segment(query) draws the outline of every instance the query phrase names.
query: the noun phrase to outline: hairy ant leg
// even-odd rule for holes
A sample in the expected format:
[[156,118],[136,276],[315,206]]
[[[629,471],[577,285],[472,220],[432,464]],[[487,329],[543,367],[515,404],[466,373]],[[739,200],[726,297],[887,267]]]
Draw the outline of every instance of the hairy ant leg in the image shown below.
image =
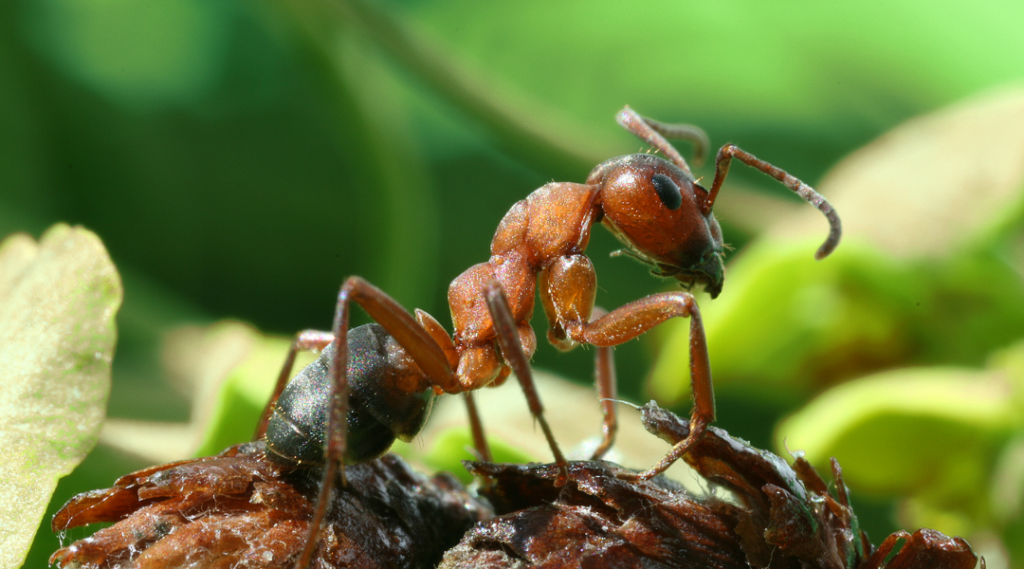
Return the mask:
[[[590,460],[599,460],[606,454],[613,444],[617,431],[617,416],[616,409],[617,387],[617,379],[615,371],[613,347],[597,347],[595,355],[595,385],[602,411],[602,441],[592,454]],[[607,311],[598,307],[594,307],[591,317],[591,322],[606,315]]]
[[595,358],[595,384],[602,410],[602,441],[592,454],[590,460],[600,460],[608,451],[614,443],[618,425],[616,408],[617,388],[617,382],[614,364],[613,347],[597,347]]
[[485,287],[484,294],[493,322],[497,341],[504,361],[509,364],[518,379],[527,400],[531,414],[539,424],[552,451],[556,464],[562,469],[562,481],[568,478],[567,463],[559,448],[551,430],[543,415],[543,407],[534,383],[528,357],[519,336],[519,331],[506,296],[499,281],[491,281]]
[[692,295],[685,292],[666,292],[652,295],[627,304],[592,322],[567,322],[565,327],[569,337],[578,342],[601,346],[615,346],[635,338],[671,317],[688,317],[690,321],[690,364],[691,386],[694,402],[691,417],[690,434],[683,440],[678,442],[654,467],[636,476],[640,480],[647,480],[660,474],[685,454],[691,446],[702,438],[708,426],[715,418],[715,404],[707,345],[699,309]]
[[467,391],[463,393],[463,399],[466,406],[468,418],[475,449],[479,455],[480,460],[484,462],[493,462],[493,458],[486,440],[482,423],[473,395],[472,391]]
[[[431,316],[420,309],[415,309],[416,320],[422,325],[438,344],[448,359],[451,369],[456,369],[459,363],[460,355],[444,328]],[[475,449],[482,461],[491,462],[492,458],[484,433],[482,423],[471,390],[467,390],[462,392]],[[439,395],[444,391],[434,390]]]
[[337,475],[345,485],[344,462],[347,448],[348,380],[347,376],[348,354],[347,335],[351,302],[355,302],[397,341],[424,373],[430,384],[443,390],[452,384],[451,366],[443,349],[428,330],[391,297],[361,277],[350,277],[343,284],[338,296],[333,326],[334,352],[330,367],[331,383],[330,404],[326,441],[325,463],[315,509],[310,522],[310,535],[295,567],[310,567]]
[[[541,301],[549,322],[548,337],[550,343],[562,351],[571,350],[579,344],[567,335],[563,324],[568,321],[595,320],[606,315],[608,311],[593,305],[596,294],[596,273],[589,258],[581,254],[572,254],[555,259],[539,273],[538,278]],[[611,346],[600,346],[595,355],[595,385],[602,411],[602,441],[591,456],[591,460],[598,460],[608,451],[614,442],[617,425],[615,408],[616,380],[612,350]]]
[[273,391],[263,411],[255,432],[253,440],[258,440],[266,435],[267,427],[278,400],[291,378],[291,374],[298,353],[308,351],[321,351],[329,345],[334,339],[333,333],[315,330],[303,330],[296,334],[292,342]]
[[[703,436],[708,424],[715,420],[714,399],[706,342],[700,314],[693,296],[686,292],[672,292],[656,294],[634,301],[607,313],[592,306],[596,292],[596,275],[592,263],[584,255],[568,255],[552,261],[539,275],[541,299],[550,324],[547,338],[557,347],[564,349],[580,344],[590,344],[609,351],[597,354],[598,390],[602,400],[614,397],[614,374],[610,348],[636,338],[670,317],[689,317],[691,321],[691,383],[694,396],[693,428],[689,437],[677,445],[664,459],[641,476],[645,479],[655,476],[665,470]],[[613,401],[603,401],[605,439],[595,454],[598,458],[613,443],[615,419]]]

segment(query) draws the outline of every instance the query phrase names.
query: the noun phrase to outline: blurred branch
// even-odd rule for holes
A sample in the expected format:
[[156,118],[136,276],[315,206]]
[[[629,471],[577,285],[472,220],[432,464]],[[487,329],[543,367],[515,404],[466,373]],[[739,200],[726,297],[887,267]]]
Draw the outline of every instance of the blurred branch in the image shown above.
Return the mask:
[[615,152],[597,136],[592,135],[588,129],[552,112],[544,111],[544,103],[535,99],[524,104],[511,101],[506,88],[495,88],[493,78],[484,80],[451,63],[452,58],[416,34],[396,18],[375,6],[360,0],[311,0],[301,8],[294,2],[288,2],[290,9],[302,9],[301,20],[325,52],[333,55],[331,36],[342,26],[360,30],[404,70],[410,73],[424,86],[491,133],[502,150],[527,162],[552,175],[578,176],[579,169],[586,171]]

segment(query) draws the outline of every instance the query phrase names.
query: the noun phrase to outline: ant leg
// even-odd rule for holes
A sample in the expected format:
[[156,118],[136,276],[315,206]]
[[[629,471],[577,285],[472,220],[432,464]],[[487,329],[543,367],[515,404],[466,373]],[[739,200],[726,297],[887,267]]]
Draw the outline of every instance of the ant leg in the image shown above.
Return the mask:
[[[569,323],[587,321],[593,322],[607,315],[607,311],[594,305],[597,285],[596,273],[589,258],[581,254],[573,254],[556,259],[543,269],[538,277],[538,286],[543,307],[549,322],[548,339],[556,348],[566,351],[578,345],[577,339],[568,337],[566,327]],[[603,413],[602,431],[603,440],[590,458],[597,461],[607,452],[613,443],[617,426],[615,407],[616,383],[613,354],[610,346],[598,347],[595,357],[595,384]]]
[[601,443],[593,453],[590,460],[599,460],[606,454],[613,444],[617,430],[617,415],[616,411],[617,381],[615,374],[613,348],[609,347],[597,347],[595,361],[595,383],[602,409],[603,416],[602,429],[603,438]]
[[[347,332],[347,325],[349,304],[354,301],[375,321],[379,324],[403,347],[432,383],[447,391],[453,383],[451,367],[443,350],[424,327],[404,308],[384,292],[361,277],[355,276],[346,280],[338,296],[334,334],[337,339],[340,333]],[[345,324],[343,331],[339,326],[343,311]],[[336,362],[342,350],[336,352]]]
[[467,410],[474,445],[482,461],[487,462],[493,462],[493,458],[490,452],[488,444],[486,440],[482,423],[474,400],[472,391],[467,391],[462,393]]
[[355,302],[399,343],[427,376],[432,384],[443,388],[454,381],[448,361],[442,349],[423,326],[392,298],[360,277],[355,276],[346,279],[338,295],[334,321],[332,327],[335,349],[331,363],[331,404],[327,428],[325,462],[320,488],[310,525],[310,531],[304,548],[295,567],[301,569],[309,567],[327,511],[336,475],[345,486],[344,461],[347,445],[348,380],[347,375],[348,351],[347,335],[351,302]]
[[[604,456],[613,444],[617,430],[616,398],[617,394],[617,381],[614,364],[614,355],[612,347],[598,347],[595,356],[595,386],[602,409],[603,416],[602,429],[603,438],[601,443],[593,453],[590,460],[599,460]],[[604,310],[595,306],[591,319],[596,320],[608,313]]]
[[821,260],[830,254],[839,243],[841,236],[841,222],[836,212],[829,202],[811,187],[783,170],[756,157],[729,143],[720,149],[716,158],[716,174],[705,202],[700,208],[705,215],[709,214],[726,175],[733,157],[777,180],[823,213],[830,224],[830,232],[825,242],[820,246],[815,255],[816,260]]
[[[467,410],[474,446],[478,454],[479,460],[489,463],[493,463],[493,456],[490,451],[488,443],[486,439],[483,427],[474,399],[474,395],[472,391],[465,391],[462,394]],[[479,483],[481,488],[487,488],[493,485],[492,479],[486,475],[479,475]]]
[[[417,320],[439,345],[445,354],[452,369],[456,369],[459,362],[459,356],[451,339],[441,325],[432,316],[417,308],[415,314]],[[485,437],[482,423],[471,391],[463,391],[463,397],[467,410],[474,446],[482,460],[486,462],[492,462],[492,457]]]
[[694,401],[690,424],[690,435],[678,442],[666,456],[649,470],[636,476],[640,480],[647,480],[660,474],[685,454],[697,442],[704,436],[708,426],[715,418],[715,408],[712,381],[705,334],[698,307],[692,295],[684,292],[668,292],[651,295],[625,305],[590,323],[572,322],[566,324],[566,330],[574,341],[607,347],[618,345],[636,337],[671,317],[688,317],[690,321],[690,364],[691,386]]
[[567,463],[558,446],[551,430],[543,415],[543,408],[533,380],[528,358],[520,340],[517,327],[502,286],[498,281],[491,281],[486,285],[484,293],[493,322],[496,336],[503,358],[511,367],[521,385],[527,400],[531,413],[540,425],[554,456],[555,462],[562,470],[562,474],[556,482],[556,486],[563,485],[568,476]]
[[314,330],[305,330],[297,333],[293,340],[283,366],[276,383],[275,388],[264,409],[256,429],[253,440],[258,440],[265,435],[268,422],[278,399],[291,378],[291,374],[297,355],[301,351],[321,351],[329,345],[334,338],[332,333]]

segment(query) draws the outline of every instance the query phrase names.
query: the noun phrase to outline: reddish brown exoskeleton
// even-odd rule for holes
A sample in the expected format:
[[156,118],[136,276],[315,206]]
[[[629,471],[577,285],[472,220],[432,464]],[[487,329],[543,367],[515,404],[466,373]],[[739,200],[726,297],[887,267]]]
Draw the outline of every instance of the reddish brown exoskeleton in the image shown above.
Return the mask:
[[[691,318],[690,361],[694,400],[690,435],[676,445],[657,465],[637,476],[644,481],[662,472],[703,436],[716,414],[703,324],[693,296],[687,291],[656,293],[612,310],[595,314],[596,272],[585,252],[594,223],[601,223],[626,245],[626,253],[651,266],[653,274],[677,279],[687,290],[698,284],[714,297],[721,291],[724,273],[722,233],[711,211],[733,157],[775,178],[823,212],[831,225],[829,237],[817,252],[819,260],[830,253],[840,241],[840,221],[831,206],[808,185],[730,144],[721,148],[716,159],[716,174],[709,190],[698,184],[683,157],[666,140],[665,136],[692,140],[700,154],[708,148],[705,134],[689,125],[667,125],[643,118],[627,107],[617,117],[620,124],[670,159],[639,153],[598,164],[585,183],[549,183],[514,205],[498,225],[488,261],[471,267],[451,283],[448,296],[455,331],[451,337],[431,315],[417,309],[414,317],[389,296],[360,277],[349,277],[340,289],[332,332],[304,331],[296,337],[274,395],[257,430],[257,437],[266,437],[270,455],[287,464],[324,464],[322,483],[307,546],[297,566],[308,567],[338,470],[354,458],[347,437],[347,421],[352,421],[349,395],[349,313],[353,302],[362,307],[398,345],[385,358],[390,362],[380,374],[381,390],[369,384],[357,410],[399,414],[406,404],[429,390],[439,393],[465,393],[475,443],[483,459],[490,459],[480,422],[468,392],[500,384],[514,371],[559,466],[567,464],[545,419],[528,364],[537,344],[530,320],[538,290],[549,323],[548,340],[563,351],[585,343],[598,347],[598,385],[604,413],[604,440],[593,456],[601,457],[613,443],[615,430],[614,379],[609,348],[635,338],[671,317]],[[297,351],[323,349],[333,343],[334,349],[316,374],[327,379],[331,391],[316,398],[327,419],[326,433],[277,399],[285,389]],[[268,434],[268,425],[295,432],[325,451],[311,462]],[[304,394],[283,401],[306,401]]]

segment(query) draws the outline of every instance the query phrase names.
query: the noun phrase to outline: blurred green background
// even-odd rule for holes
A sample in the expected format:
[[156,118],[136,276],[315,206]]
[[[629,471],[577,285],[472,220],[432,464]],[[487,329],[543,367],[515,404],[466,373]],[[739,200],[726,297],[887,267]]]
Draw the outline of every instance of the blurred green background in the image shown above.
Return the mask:
[[[1024,78],[1024,4],[1004,0],[945,6],[914,0],[867,5],[812,2],[520,2],[514,3],[308,0],[163,0],[16,0],[0,4],[0,236],[23,230],[36,236],[56,221],[85,225],[102,237],[125,280],[110,416],[163,421],[187,421],[189,399],[168,386],[157,352],[164,333],[176,325],[237,317],[275,334],[330,326],[336,291],[345,275],[361,274],[408,307],[422,307],[448,325],[445,297],[448,282],[468,266],[485,260],[495,227],[510,205],[550,180],[582,181],[596,163],[643,147],[612,120],[624,103],[659,121],[697,123],[708,132],[715,148],[729,141],[815,185],[838,160],[909,118]],[[719,426],[762,446],[771,446],[773,425],[817,390],[798,387],[799,398],[748,396],[741,385],[719,390]],[[627,259],[606,256],[618,246],[605,231],[596,230],[589,251],[600,276],[599,304],[611,308],[667,287]],[[617,349],[620,392],[625,399],[642,400],[658,339],[651,335]],[[75,492],[104,486],[138,463],[102,447],[54,497],[58,505]],[[983,366],[986,354],[1024,332],[1007,327],[964,354],[903,361],[894,356],[856,369],[860,373],[910,362]],[[727,241],[740,251],[772,219],[724,204],[717,210]],[[560,354],[541,344],[534,365],[589,383],[591,353]],[[870,493],[856,506],[875,540],[895,528],[890,495]],[[795,201],[783,187],[738,165],[726,186]],[[44,530],[26,566],[40,566],[57,541]],[[809,236],[824,238],[823,222]],[[707,164],[696,173],[710,178]]]

